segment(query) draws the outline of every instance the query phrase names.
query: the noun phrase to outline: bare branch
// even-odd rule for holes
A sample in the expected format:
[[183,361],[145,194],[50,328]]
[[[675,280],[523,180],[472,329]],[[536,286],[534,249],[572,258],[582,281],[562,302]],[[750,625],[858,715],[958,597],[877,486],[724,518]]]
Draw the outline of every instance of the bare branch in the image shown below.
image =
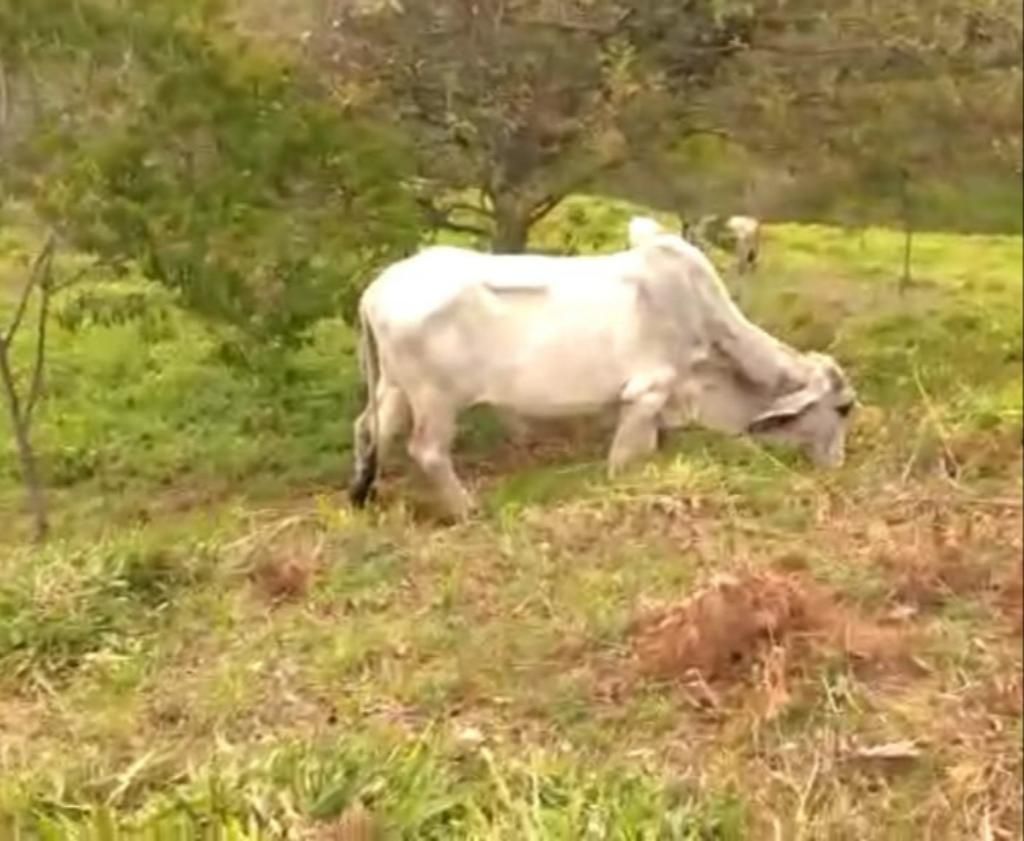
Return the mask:
[[576,177],[568,180],[556,189],[549,192],[535,203],[527,218],[530,225],[536,224],[555,208],[569,195],[582,189],[592,182],[598,175],[613,171],[625,163],[625,158],[615,157],[587,169]]
[[33,262],[29,277],[22,289],[21,296],[11,323],[1,343],[6,346],[10,345],[23,319],[33,289],[40,280],[49,273],[50,266],[56,245],[56,236],[51,230],[43,247],[37,255]]
[[713,136],[723,140],[732,142],[736,140],[732,133],[724,129],[708,126],[694,126],[682,130],[678,136],[681,139],[698,136]]
[[48,277],[44,277],[40,284],[41,300],[36,332],[36,348],[32,374],[28,391],[24,402],[23,413],[24,424],[27,429],[31,425],[32,414],[42,390],[49,309],[51,294]]
[[449,213],[439,208],[426,198],[417,198],[417,202],[426,216],[430,225],[435,228],[444,228],[451,231],[471,234],[481,236],[487,236],[489,232],[485,228],[468,223],[457,222],[451,219]]
[[480,226],[464,223],[460,223],[446,218],[439,221],[438,226],[454,232],[472,234],[478,236],[489,236],[490,232]]
[[80,267],[75,273],[59,282],[50,281],[49,288],[51,297],[72,287],[78,283],[97,266],[91,264],[86,266]]
[[472,213],[485,218],[491,218],[492,214],[486,208],[462,202],[456,202],[446,206],[445,211],[449,212],[460,211]]
[[6,69],[1,57],[0,59],[0,131],[2,131],[8,122],[9,114],[9,90]]
[[542,219],[556,207],[567,196],[569,191],[560,191],[556,194],[550,194],[540,201],[530,212],[528,216],[528,223],[532,226]]
[[613,21],[602,24],[591,24],[580,21],[537,17],[533,18],[519,18],[510,22],[514,25],[559,29],[564,32],[589,34],[602,38],[609,38],[621,32],[623,26],[634,16],[635,9],[626,9]]

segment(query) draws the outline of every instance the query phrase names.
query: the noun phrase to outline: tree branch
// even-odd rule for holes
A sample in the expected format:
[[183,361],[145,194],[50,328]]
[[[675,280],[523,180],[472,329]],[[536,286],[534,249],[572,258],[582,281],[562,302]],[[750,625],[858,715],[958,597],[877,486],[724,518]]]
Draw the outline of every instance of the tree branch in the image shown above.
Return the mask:
[[532,226],[541,220],[557,206],[568,194],[568,192],[562,192],[557,195],[551,194],[547,196],[530,211],[527,218],[528,224]]
[[490,235],[489,231],[482,227],[466,223],[462,223],[456,222],[447,218],[445,218],[437,223],[437,227],[441,227],[450,231],[471,234],[485,237]]
[[708,126],[704,127],[694,127],[685,129],[677,135],[677,139],[686,139],[691,137],[704,136],[712,136],[731,143],[739,143],[732,133],[724,129]]
[[466,233],[481,236],[487,236],[489,232],[485,228],[469,223],[456,222],[450,218],[450,212],[443,211],[426,198],[416,198],[417,202],[426,216],[431,227],[442,228],[456,232]]
[[510,21],[512,25],[558,29],[564,32],[589,34],[602,38],[609,38],[621,32],[622,28],[635,14],[635,9],[625,9],[614,21],[602,24],[593,24],[565,19],[558,19],[538,17],[524,18],[517,18]]
[[448,213],[455,211],[460,211],[472,213],[485,218],[491,218],[492,214],[485,208],[478,206],[462,202],[456,202],[446,206],[443,212]]
[[29,387],[23,406],[23,417],[26,428],[30,426],[33,412],[42,390],[44,364],[46,347],[47,329],[51,291],[49,284],[49,266],[40,284],[40,289],[42,294],[36,332],[36,349],[32,374]]
[[43,247],[33,261],[29,277],[24,286],[12,320],[3,338],[2,344],[6,347],[10,345],[23,319],[32,291],[36,285],[49,271],[56,244],[56,235],[51,231],[48,235]]
[[1,57],[0,60],[0,132],[5,128],[9,117],[9,90],[6,69]]
[[85,276],[95,268],[95,265],[89,265],[80,268],[71,276],[59,282],[53,282],[51,278],[50,289],[51,296],[70,288],[79,282]]
[[588,169],[580,175],[564,183],[556,190],[550,191],[535,203],[527,218],[530,225],[536,224],[562,202],[566,197],[588,185],[600,174],[610,172],[625,163],[625,159],[616,157]]

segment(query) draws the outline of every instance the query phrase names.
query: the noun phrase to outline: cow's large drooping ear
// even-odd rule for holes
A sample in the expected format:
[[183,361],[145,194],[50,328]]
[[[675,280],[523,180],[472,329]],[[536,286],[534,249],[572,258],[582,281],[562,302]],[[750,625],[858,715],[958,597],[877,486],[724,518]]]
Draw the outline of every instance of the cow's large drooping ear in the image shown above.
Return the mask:
[[785,425],[800,415],[825,396],[827,389],[817,378],[814,382],[796,391],[778,398],[769,408],[754,418],[747,427],[749,433],[765,433]]

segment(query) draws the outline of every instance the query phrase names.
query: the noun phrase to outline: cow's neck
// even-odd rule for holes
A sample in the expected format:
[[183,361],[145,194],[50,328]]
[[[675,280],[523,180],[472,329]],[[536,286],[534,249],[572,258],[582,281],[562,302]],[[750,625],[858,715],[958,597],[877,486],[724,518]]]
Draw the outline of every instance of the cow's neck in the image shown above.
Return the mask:
[[795,351],[773,364],[750,364],[749,360],[739,361],[732,352],[727,352],[713,344],[708,354],[694,366],[689,388],[689,400],[697,420],[704,425],[720,431],[737,434],[745,431],[752,420],[771,406],[776,399],[805,385],[806,375],[801,359]]
[[690,276],[690,298],[697,302],[706,339],[713,352],[725,358],[743,378],[770,398],[799,386],[804,373],[804,364],[799,353],[749,320],[731,298],[725,285],[709,265],[708,271]]

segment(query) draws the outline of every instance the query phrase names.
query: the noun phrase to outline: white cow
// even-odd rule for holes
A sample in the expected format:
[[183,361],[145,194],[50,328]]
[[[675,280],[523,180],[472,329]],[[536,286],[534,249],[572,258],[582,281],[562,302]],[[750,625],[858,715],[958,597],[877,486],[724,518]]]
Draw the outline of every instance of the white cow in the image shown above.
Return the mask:
[[731,216],[726,221],[725,226],[734,239],[734,245],[738,270],[741,274],[756,269],[760,246],[760,223],[757,219],[747,216]]
[[699,245],[713,244],[720,248],[733,251],[737,262],[737,273],[742,274],[756,270],[760,252],[760,241],[761,223],[753,217],[736,215],[724,218],[716,214],[709,214],[699,218],[695,224],[684,223],[682,227],[684,237]]
[[799,353],[754,325],[737,309],[705,254],[676,235],[648,228],[631,250],[600,256],[566,257],[485,254],[453,247],[431,247],[388,268],[365,290],[360,302],[361,356],[369,403],[354,425],[355,469],[349,496],[357,507],[366,504],[379,466],[395,436],[412,423],[408,452],[439,492],[446,509],[458,519],[471,512],[471,499],[453,470],[450,452],[459,412],[479,403],[524,417],[553,418],[616,410],[619,418],[608,458],[611,476],[635,459],[655,449],[660,429],[693,421],[733,434],[747,433],[797,444],[818,464],[832,467],[843,462],[847,417],[856,397],[839,365],[825,354]]

